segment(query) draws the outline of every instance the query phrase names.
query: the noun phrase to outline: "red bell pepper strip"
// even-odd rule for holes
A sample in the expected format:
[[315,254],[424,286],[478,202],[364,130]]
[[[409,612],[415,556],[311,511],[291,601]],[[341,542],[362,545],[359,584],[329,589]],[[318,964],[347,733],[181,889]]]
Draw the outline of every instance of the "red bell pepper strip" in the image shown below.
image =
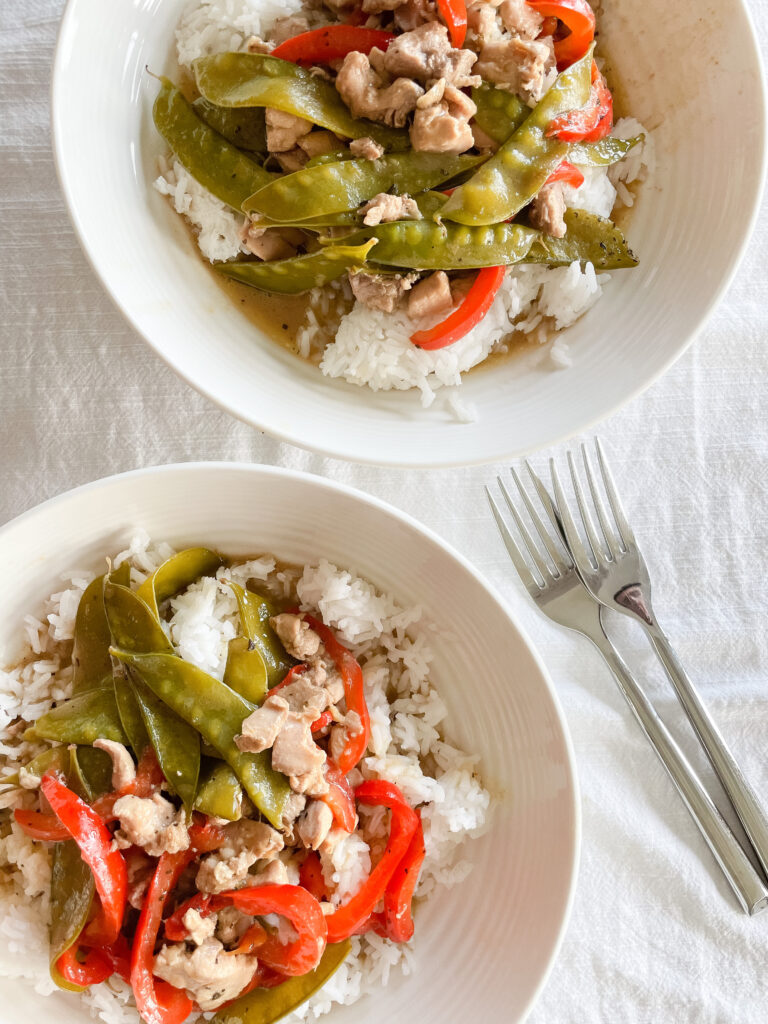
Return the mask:
[[465,39],[467,28],[467,13],[465,0],[437,0],[438,11],[447,25],[452,46],[456,48],[462,48]]
[[228,951],[228,955],[243,954],[250,955],[267,941],[268,934],[264,928],[258,922],[254,922],[245,932],[241,938],[237,947],[230,951]]
[[613,100],[604,78],[593,60],[591,74],[591,91],[587,104],[582,108],[567,112],[553,119],[545,133],[547,137],[555,137],[564,142],[598,141],[609,134],[613,123]]
[[387,935],[393,942],[407,942],[412,938],[414,930],[411,908],[413,896],[425,855],[424,835],[420,816],[417,814],[418,823],[407,852],[396,869],[386,889],[384,896],[384,923]]
[[226,837],[223,827],[212,822],[196,811],[193,817],[193,821],[188,830],[191,847],[195,853],[204,853],[213,851],[220,848],[224,844]]
[[345,775],[334,761],[329,758],[324,767],[325,778],[329,784],[329,791],[319,798],[332,810],[335,822],[348,833],[354,832],[357,822],[357,818],[353,791]]
[[13,814],[17,823],[25,833],[33,839],[51,842],[60,842],[71,838],[69,831],[61,824],[55,815],[31,810],[16,809]]
[[211,911],[230,905],[249,915],[260,916],[275,913],[286,918],[298,934],[295,940],[287,943],[280,942],[276,934],[270,935],[259,948],[258,955],[260,963],[287,976],[299,976],[307,973],[317,966],[325,949],[327,934],[326,920],[317,900],[304,887],[289,885],[268,885],[237,890],[214,896],[211,902]]
[[552,173],[544,184],[551,184],[555,182],[562,182],[574,188],[578,188],[584,183],[584,175],[579,169],[568,161],[564,160],[560,164]]
[[555,41],[554,47],[558,68],[562,70],[583,57],[586,53],[594,37],[595,27],[595,15],[587,0],[528,0],[529,6],[545,17],[557,17],[570,31],[566,37]]
[[153,975],[154,950],[166,903],[182,872],[195,856],[194,849],[173,854],[163,853],[159,860],[144,901],[135,934],[131,956],[131,967],[130,980],[139,1014],[146,1024],[182,1024],[195,1005],[186,993],[165,983],[155,982]]
[[382,780],[372,780],[363,783],[355,789],[356,800],[369,805],[390,807],[391,813],[390,834],[385,851],[358,892],[347,902],[326,918],[329,944],[338,942],[367,929],[366,925],[376,906],[382,898],[398,866],[408,851],[419,822],[418,816],[405,801],[402,793],[396,785]]
[[355,711],[360,716],[361,728],[357,733],[348,732],[345,746],[337,761],[339,769],[345,774],[355,767],[365,752],[370,736],[370,720],[365,698],[363,674],[360,665],[348,649],[342,645],[330,628],[306,613],[303,617],[320,637],[328,653],[334,662],[342,678],[344,688],[347,711]]
[[299,875],[300,885],[319,901],[327,900],[328,896],[327,887],[323,873],[320,858],[316,851],[309,850],[301,865]]
[[459,307],[455,310],[443,321],[429,329],[417,331],[411,335],[411,342],[416,346],[428,351],[438,350],[448,346],[461,339],[482,320],[488,311],[503,281],[506,271],[506,266],[482,268],[478,273],[469,291]]
[[125,937],[120,935],[116,943],[111,947],[85,949],[77,942],[61,955],[57,962],[57,971],[70,983],[83,988],[102,982],[117,973],[126,983],[130,977],[129,955],[130,951]]
[[333,713],[329,710],[325,710],[311,725],[311,729],[312,733],[317,733],[322,731],[327,726],[333,722]]
[[333,60],[342,58],[351,52],[361,52],[367,55],[374,47],[385,51],[395,37],[391,32],[344,24],[333,24],[302,33],[287,40],[279,45],[271,52],[271,56],[295,63],[306,64],[328,63]]
[[81,855],[92,871],[104,921],[104,935],[109,945],[116,940],[121,928],[127,900],[127,871],[124,859],[120,851],[113,848],[113,838],[97,813],[51,773],[41,779],[41,789],[56,815],[80,848]]

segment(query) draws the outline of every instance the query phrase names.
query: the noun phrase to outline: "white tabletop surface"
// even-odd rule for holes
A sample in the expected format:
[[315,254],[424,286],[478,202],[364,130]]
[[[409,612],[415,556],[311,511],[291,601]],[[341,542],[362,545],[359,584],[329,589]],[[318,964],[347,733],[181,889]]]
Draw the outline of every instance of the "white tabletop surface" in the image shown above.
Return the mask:
[[[190,460],[250,460],[310,471],[362,488],[409,511],[456,546],[498,587],[538,645],[554,680],[572,732],[582,789],[583,852],[574,910],[562,951],[531,1021],[664,1024],[756,1023],[768,1018],[768,914],[750,920],[741,914],[687,813],[631,717],[608,672],[586,643],[544,621],[520,590],[488,518],[481,486],[503,467],[404,473],[341,463],[280,444],[236,421],[183,384],[123,321],[92,272],[74,236],[58,186],[51,153],[48,94],[52,54],[63,0],[0,0],[0,393],[0,523],[72,486],[135,467]],[[756,787],[768,797],[768,593],[764,581],[768,563],[768,207],[765,203],[740,272],[700,338],[664,378],[600,428],[656,583],[657,612]],[[633,664],[647,680],[659,709],[691,750],[690,735],[669,686],[655,667],[639,632],[628,626],[622,634]],[[768,46],[768,0],[750,0],[764,55]]]

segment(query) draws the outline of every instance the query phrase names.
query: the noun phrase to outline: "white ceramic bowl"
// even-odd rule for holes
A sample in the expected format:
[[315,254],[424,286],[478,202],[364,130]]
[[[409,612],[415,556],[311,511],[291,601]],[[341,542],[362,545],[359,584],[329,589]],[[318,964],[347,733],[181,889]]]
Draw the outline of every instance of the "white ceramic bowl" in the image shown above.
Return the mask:
[[575,365],[563,372],[512,360],[468,375],[461,397],[476,404],[481,418],[474,424],[457,425],[443,409],[422,410],[414,393],[378,393],[329,379],[261,334],[211,278],[180,219],[151,187],[164,146],[152,127],[151,108],[158,84],[143,69],[173,72],[173,33],[185,0],[69,0],[61,31],[53,79],[53,123],[56,156],[64,192],[83,245],[110,294],[137,330],[182,377],[235,415],[284,440],[342,458],[400,466],[468,464],[505,458],[551,444],[595,423],[645,388],[677,358],[699,329],[733,275],[753,222],[763,178],[765,147],[765,114],[760,59],[746,10],[738,0],[712,0],[705,11],[693,0],[670,5],[666,0],[604,0],[600,44],[611,59],[627,111],[653,130],[657,156],[656,176],[643,187],[627,233],[642,262],[638,270],[618,273],[596,308],[566,333]]
[[[332,1014],[332,1024],[410,1022],[483,1021],[487,1024],[510,1024],[522,1020],[543,983],[558,948],[569,909],[578,858],[579,815],[572,753],[558,703],[540,660],[502,603],[464,559],[409,517],[374,499],[316,477],[258,466],[204,463],[163,467],[111,477],[63,494],[0,529],[0,561],[11,584],[0,591],[0,665],[18,656],[23,615],[38,612],[45,597],[56,590],[61,573],[73,568],[99,570],[105,555],[121,548],[131,527],[142,525],[155,538],[181,545],[202,543],[232,554],[268,552],[299,564],[325,557],[365,577],[407,605],[422,604],[431,620],[456,641],[437,644],[433,676],[449,709],[448,734],[465,749],[481,754],[480,773],[493,798],[492,829],[465,848],[475,867],[466,881],[452,890],[440,890],[418,915],[415,949],[417,971],[411,978],[398,977],[376,998]],[[21,982],[3,980],[0,1022],[57,1020],[61,1024],[84,1024],[89,1017],[72,997],[58,993],[45,1002]]]

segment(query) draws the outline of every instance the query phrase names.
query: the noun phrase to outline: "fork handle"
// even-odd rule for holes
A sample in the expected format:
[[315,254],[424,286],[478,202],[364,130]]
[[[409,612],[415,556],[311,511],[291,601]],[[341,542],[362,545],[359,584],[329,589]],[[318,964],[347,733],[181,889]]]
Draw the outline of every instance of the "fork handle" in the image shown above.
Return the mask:
[[719,864],[740,904],[748,914],[753,915],[765,909],[768,904],[768,890],[728,825],[720,813],[691,765],[612,643],[604,633],[600,636],[590,635],[591,639],[606,660],[635,716],[678,790],[690,813]]
[[724,788],[764,870],[768,876],[768,818],[755,792],[744,775],[715,723],[690,680],[668,638],[657,625],[649,626],[644,623],[652,644],[672,683],[679,699],[714,769]]

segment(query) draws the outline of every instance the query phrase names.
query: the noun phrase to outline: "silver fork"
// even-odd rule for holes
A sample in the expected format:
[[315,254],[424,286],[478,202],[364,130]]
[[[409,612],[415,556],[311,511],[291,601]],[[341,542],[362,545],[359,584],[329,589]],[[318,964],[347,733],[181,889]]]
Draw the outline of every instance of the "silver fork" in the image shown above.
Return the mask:
[[557,623],[584,635],[596,646],[612,670],[627,701],[675,785],[723,871],[743,909],[752,915],[768,907],[768,890],[682,752],[605,632],[602,621],[602,608],[583,586],[571,557],[561,540],[557,514],[544,486],[528,465],[528,470],[552,528],[548,529],[514,469],[512,474],[522,502],[540,538],[543,551],[535,543],[501,478],[498,483],[522,539],[528,560],[524,556],[489,489],[486,493],[497,525],[508,552],[523,583],[539,609]]
[[584,469],[599,526],[598,531],[587,503],[572,454],[568,452],[568,461],[577,505],[587,542],[582,541],[559,479],[554,461],[550,460],[553,487],[567,542],[585,586],[602,605],[619,611],[642,624],[675,689],[678,697],[697,735],[738,816],[764,870],[768,875],[768,820],[755,792],[747,780],[674,651],[669,640],[656,621],[651,604],[651,586],[646,564],[622,507],[599,440],[594,439],[602,482],[612,514],[610,518],[585,446],[581,446]]

